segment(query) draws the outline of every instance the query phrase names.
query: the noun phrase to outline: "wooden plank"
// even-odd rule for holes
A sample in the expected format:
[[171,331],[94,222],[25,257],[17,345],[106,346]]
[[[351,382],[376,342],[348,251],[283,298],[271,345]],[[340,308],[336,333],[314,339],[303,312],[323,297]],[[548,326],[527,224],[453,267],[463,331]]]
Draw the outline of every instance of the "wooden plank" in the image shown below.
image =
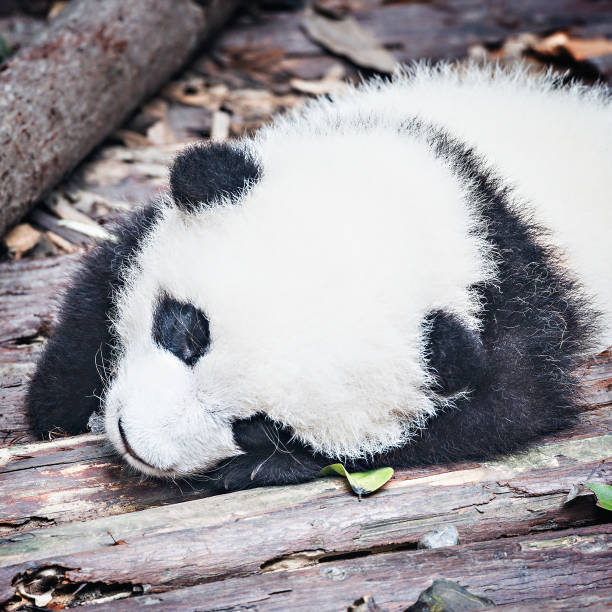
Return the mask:
[[[602,589],[609,602],[612,580],[609,564],[612,547],[612,524],[587,528],[468,544],[434,550],[409,550],[348,558],[296,558],[293,566],[269,566],[250,576],[239,576],[224,581],[204,573],[194,578],[198,585],[164,593],[148,587],[146,594],[116,603],[96,606],[95,610],[156,610],[191,611],[248,609],[285,611],[334,611],[345,609],[361,596],[368,595],[386,612],[399,612],[414,602],[422,591],[438,578],[454,580],[476,595],[487,597],[497,604],[527,603],[536,599],[541,603],[586,595],[593,601]],[[65,582],[78,588],[101,578],[101,572],[92,570],[89,559],[75,556],[65,565],[48,568],[47,572],[55,572]],[[145,589],[140,581],[144,576],[139,567],[127,567],[125,571],[106,571],[107,579],[119,580],[122,587],[141,592]],[[162,572],[176,577],[177,568],[176,546],[164,551],[167,561]],[[40,566],[31,565],[20,575],[26,584],[41,571]],[[212,554],[221,540],[216,534],[201,533],[199,537],[208,539]],[[245,547],[236,547],[233,552],[236,563],[248,551]],[[112,548],[126,552],[132,545],[127,543]],[[4,589],[5,599],[12,595],[14,587]],[[554,609],[565,609],[557,605]]]
[[498,612],[541,612],[545,610],[548,612],[563,611],[574,612],[577,610],[588,610],[588,612],[608,612],[612,607],[612,588],[600,588],[582,592],[571,592],[568,597],[564,598],[525,601],[518,603],[511,603],[493,608],[487,608],[487,610],[494,610]]
[[579,368],[578,375],[581,381],[582,391],[584,396],[583,401],[585,405],[592,406],[603,405],[612,403],[612,350],[608,349],[600,354],[587,359],[585,364]]

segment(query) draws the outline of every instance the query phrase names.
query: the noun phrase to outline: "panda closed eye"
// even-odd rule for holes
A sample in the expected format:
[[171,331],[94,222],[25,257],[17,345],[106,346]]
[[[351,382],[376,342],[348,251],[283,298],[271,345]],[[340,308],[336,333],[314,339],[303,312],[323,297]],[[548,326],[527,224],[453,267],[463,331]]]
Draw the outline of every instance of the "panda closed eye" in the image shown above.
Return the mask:
[[152,333],[155,343],[162,348],[170,352],[187,365],[192,368],[202,356],[208,351],[210,344],[210,335],[209,322],[205,314],[192,304],[178,301],[163,293],[155,310]]

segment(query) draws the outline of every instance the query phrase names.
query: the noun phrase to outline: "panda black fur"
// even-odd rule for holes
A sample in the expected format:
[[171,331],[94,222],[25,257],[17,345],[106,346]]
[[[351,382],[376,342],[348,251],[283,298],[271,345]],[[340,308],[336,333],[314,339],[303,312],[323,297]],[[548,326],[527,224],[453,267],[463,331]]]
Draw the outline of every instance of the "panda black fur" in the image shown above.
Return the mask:
[[608,234],[612,219],[609,203],[612,124],[612,106],[606,89],[561,88],[552,78],[509,72],[472,69],[464,74],[445,66],[439,69],[419,68],[388,83],[374,82],[333,102],[320,101],[239,143],[192,147],[178,157],[171,171],[171,195],[135,213],[117,232],[117,242],[102,244],[87,257],[64,300],[59,326],[48,343],[30,387],[28,406],[33,426],[42,435],[58,427],[72,434],[85,431],[90,415],[103,404],[107,435],[128,463],[145,473],[161,476],[208,475],[213,486],[228,489],[311,480],[322,466],[339,459],[355,470],[384,465],[402,466],[486,458],[520,449],[540,435],[569,426],[575,419],[580,396],[573,371],[581,354],[612,342],[612,282],[606,267],[612,256]]

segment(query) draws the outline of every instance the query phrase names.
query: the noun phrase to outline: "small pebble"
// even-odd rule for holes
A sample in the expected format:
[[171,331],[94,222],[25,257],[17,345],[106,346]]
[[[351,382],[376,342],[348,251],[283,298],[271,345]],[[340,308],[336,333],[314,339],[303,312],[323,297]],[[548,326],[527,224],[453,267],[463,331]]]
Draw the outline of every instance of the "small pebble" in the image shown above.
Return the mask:
[[453,526],[450,526],[424,534],[418,541],[417,547],[420,549],[433,549],[456,545],[459,543],[458,530]]

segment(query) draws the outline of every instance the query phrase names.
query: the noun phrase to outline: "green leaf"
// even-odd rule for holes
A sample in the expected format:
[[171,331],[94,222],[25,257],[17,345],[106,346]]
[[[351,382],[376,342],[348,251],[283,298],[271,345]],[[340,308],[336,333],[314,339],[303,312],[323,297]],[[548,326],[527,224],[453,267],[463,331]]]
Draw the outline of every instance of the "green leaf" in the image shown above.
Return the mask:
[[6,59],[11,55],[13,51],[12,49],[1,35],[0,36],[0,62],[1,62]]
[[590,489],[595,493],[597,500],[597,505],[607,510],[612,511],[612,486],[604,484],[586,482],[584,485]]
[[342,464],[337,463],[325,467],[318,474],[319,477],[337,474],[346,478],[354,492],[358,495],[360,500],[363,495],[367,495],[380,488],[390,480],[394,473],[393,469],[389,467],[381,468],[364,472],[349,473]]

